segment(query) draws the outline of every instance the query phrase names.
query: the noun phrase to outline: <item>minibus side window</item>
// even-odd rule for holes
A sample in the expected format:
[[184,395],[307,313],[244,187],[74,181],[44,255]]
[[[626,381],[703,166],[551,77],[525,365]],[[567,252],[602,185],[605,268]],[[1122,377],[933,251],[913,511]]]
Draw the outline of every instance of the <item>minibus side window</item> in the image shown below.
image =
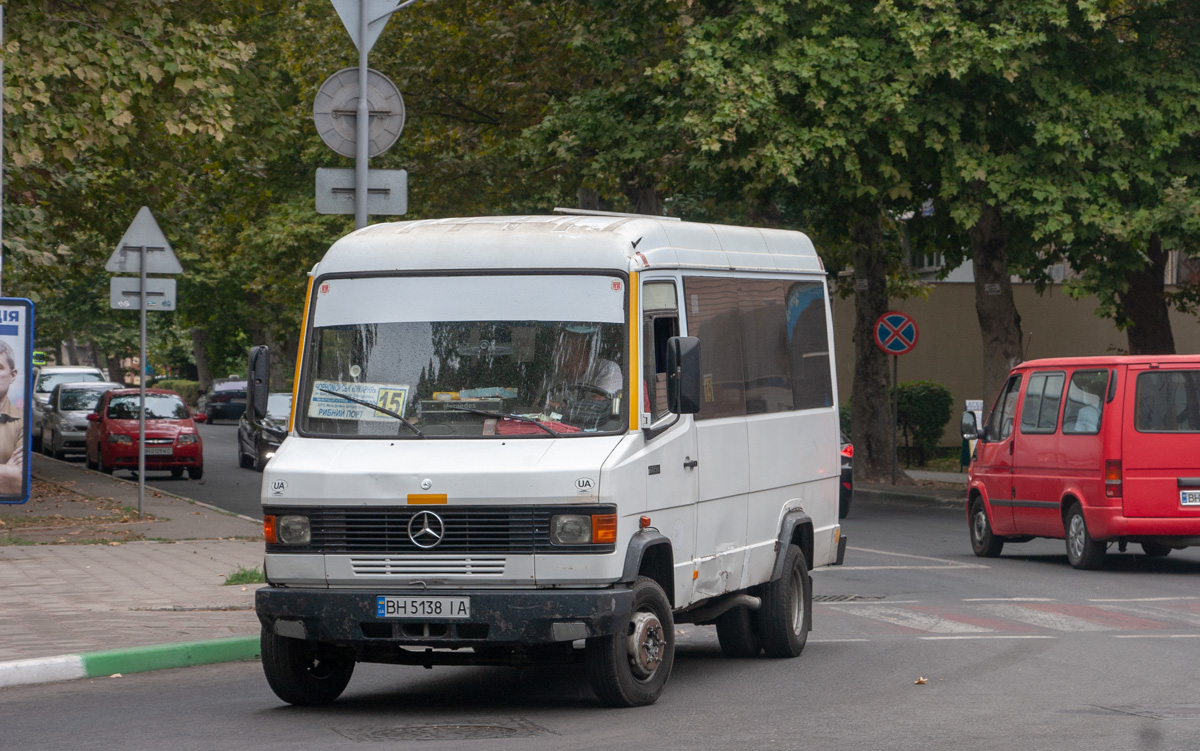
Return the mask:
[[1200,371],[1192,370],[1143,372],[1137,376],[1135,427],[1139,432],[1200,433]]
[[647,282],[642,289],[643,322],[642,411],[650,414],[652,422],[669,415],[666,385],[667,340],[679,334],[679,320],[676,290],[674,282]]
[[1043,373],[1032,373],[1027,387],[1025,400],[1022,409],[1021,430],[1022,434],[1053,434],[1057,427],[1059,410],[1065,378],[1065,373]]
[[1013,375],[1006,383],[990,415],[985,434],[988,442],[1002,441],[1011,435],[1021,380],[1021,375]]
[[1099,433],[1109,374],[1108,370],[1081,370],[1072,374],[1067,390],[1066,403],[1063,414],[1063,435],[1094,435]]

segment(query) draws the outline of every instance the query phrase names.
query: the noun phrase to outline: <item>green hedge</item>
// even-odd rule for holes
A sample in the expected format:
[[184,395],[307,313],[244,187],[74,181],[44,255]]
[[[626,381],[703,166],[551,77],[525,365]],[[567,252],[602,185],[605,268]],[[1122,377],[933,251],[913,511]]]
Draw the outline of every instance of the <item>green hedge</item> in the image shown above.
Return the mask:
[[194,407],[197,403],[199,396],[200,385],[198,381],[194,381],[181,379],[164,379],[156,382],[153,387],[158,388],[169,389],[178,393],[184,400],[188,404]]
[[[924,466],[940,442],[946,426],[950,420],[954,399],[950,390],[939,384],[928,381],[913,381],[898,384],[898,427],[904,438],[906,449],[910,446],[915,450],[918,466]],[[914,451],[908,450],[907,454],[911,461]]]

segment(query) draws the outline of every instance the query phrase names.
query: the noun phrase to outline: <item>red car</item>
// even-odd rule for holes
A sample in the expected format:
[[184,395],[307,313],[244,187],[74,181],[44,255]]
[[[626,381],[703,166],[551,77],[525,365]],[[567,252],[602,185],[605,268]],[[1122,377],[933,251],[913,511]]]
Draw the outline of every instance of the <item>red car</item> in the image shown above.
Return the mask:
[[[174,477],[181,477],[185,469],[192,480],[200,480],[203,474],[203,453],[201,439],[191,414],[182,398],[173,391],[161,389],[147,389],[145,406],[146,426],[146,470],[169,470]],[[87,467],[110,474],[116,469],[138,470],[139,389],[117,389],[105,393],[87,418],[89,422],[86,438]]]

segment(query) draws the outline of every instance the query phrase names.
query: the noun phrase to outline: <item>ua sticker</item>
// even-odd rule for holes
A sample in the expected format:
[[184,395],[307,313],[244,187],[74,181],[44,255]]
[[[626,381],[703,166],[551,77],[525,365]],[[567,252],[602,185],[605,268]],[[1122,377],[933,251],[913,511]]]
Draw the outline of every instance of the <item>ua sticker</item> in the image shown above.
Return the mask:
[[282,496],[288,487],[286,480],[278,479],[271,482],[271,490],[273,496]]
[[578,478],[575,483],[577,490],[582,493],[591,492],[594,488],[594,483],[592,479],[588,478]]

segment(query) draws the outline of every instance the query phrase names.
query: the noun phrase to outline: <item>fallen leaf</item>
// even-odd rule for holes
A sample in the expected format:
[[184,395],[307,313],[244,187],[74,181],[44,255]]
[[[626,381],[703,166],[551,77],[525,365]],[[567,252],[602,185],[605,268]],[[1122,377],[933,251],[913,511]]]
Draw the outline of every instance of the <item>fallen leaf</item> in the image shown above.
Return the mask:
[[121,673],[115,673],[110,676],[110,678],[118,678],[123,677]]
[[116,541],[112,541],[108,543],[106,543],[110,546],[118,546],[122,544],[122,543]]
[[241,591],[245,592],[246,590],[247,592],[247,587],[243,586],[242,588],[241,586]]
[[914,684],[919,685],[923,685],[927,683],[927,679],[923,677],[918,677],[918,678],[914,683]]

